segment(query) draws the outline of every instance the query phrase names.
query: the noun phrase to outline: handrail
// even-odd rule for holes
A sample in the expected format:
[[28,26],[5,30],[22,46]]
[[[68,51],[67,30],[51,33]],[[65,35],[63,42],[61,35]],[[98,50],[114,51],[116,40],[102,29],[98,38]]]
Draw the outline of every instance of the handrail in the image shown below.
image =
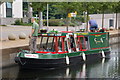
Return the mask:
[[68,51],[60,52],[51,52],[47,51],[49,52],[40,51],[36,51],[36,53],[41,53],[45,54],[50,53],[54,54],[58,53],[59,54],[68,53]]

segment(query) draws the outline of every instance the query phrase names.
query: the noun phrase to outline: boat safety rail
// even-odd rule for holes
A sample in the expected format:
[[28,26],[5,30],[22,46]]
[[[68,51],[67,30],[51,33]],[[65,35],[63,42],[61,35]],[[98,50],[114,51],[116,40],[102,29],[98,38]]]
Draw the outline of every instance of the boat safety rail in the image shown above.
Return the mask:
[[36,53],[41,53],[45,54],[49,53],[56,54],[61,54],[68,53],[68,51],[60,52],[48,52],[40,51],[36,51]]

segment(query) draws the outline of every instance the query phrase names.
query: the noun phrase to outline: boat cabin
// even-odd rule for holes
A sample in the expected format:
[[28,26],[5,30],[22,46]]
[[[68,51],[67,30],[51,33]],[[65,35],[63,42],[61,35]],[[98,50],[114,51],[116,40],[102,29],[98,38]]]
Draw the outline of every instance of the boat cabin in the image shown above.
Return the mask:
[[38,37],[40,38],[40,44],[38,49],[40,50],[35,52],[37,53],[52,54],[58,54],[71,53],[75,52],[84,51],[96,49],[101,49],[109,47],[109,33],[107,32],[74,32],[76,33],[70,32],[62,32],[58,33],[40,33]]

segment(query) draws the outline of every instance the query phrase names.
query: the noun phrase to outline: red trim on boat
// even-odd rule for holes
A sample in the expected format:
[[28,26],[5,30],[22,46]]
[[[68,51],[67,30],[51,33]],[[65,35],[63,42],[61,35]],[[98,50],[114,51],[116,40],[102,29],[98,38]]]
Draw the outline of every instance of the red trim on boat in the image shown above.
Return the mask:
[[102,47],[98,48],[91,48],[94,49],[99,49],[108,48],[110,47]]
[[76,36],[79,37],[85,37],[81,35],[78,35],[80,36]]
[[83,50],[79,50],[82,51],[88,51],[85,49],[81,49]]
[[79,47],[80,45],[80,52],[82,49],[82,44],[79,36],[78,41],[79,45],[80,43]]
[[55,46],[55,50],[57,53],[59,49],[58,48],[58,37],[55,37],[55,43],[54,48]]
[[64,53],[64,46],[65,48],[64,42],[64,38],[63,37],[61,38],[62,44],[62,50]]
[[85,37],[82,39],[84,40],[84,44],[85,48],[87,48],[86,41],[85,42]]

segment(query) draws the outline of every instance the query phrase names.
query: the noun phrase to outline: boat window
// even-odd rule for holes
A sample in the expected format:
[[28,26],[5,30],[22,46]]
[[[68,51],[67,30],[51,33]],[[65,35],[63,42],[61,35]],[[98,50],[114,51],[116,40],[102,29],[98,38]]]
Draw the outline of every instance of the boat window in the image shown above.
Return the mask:
[[77,40],[77,44],[78,42],[77,46],[79,46],[79,49],[80,51],[86,49],[86,44],[85,37],[78,37]]
[[54,47],[53,49],[54,43],[54,37],[48,37],[49,39],[48,40],[48,44],[46,41],[47,50],[50,51],[54,51]]
[[62,52],[62,39],[61,38],[63,37],[58,37],[58,50],[59,48],[58,52]]
[[72,52],[76,51],[75,41],[73,36],[70,36],[70,45]]
[[71,48],[75,48],[74,37],[72,36],[70,37],[70,41],[71,45],[70,43],[71,47]]
[[66,50],[64,51],[68,51],[67,45],[67,41],[65,39],[64,45],[65,45],[64,49]]
[[77,51],[76,50],[76,49],[74,37],[73,35],[69,35],[69,37],[68,38],[64,38],[66,39],[65,42],[65,50],[71,52]]
[[41,37],[40,46],[40,50],[43,51],[50,51],[54,52],[54,37]]
[[47,37],[41,37],[40,45],[40,49],[43,49],[41,48],[46,49],[45,43],[47,39]]
[[89,40],[88,36],[86,36],[85,39],[86,49],[90,50],[88,49],[90,49]]
[[39,47],[40,51],[44,51],[48,52],[46,51],[51,52],[61,52],[68,51],[68,50],[73,52],[76,51],[80,51],[88,49],[85,47],[87,47],[86,43],[87,45],[88,39],[83,36],[81,37],[82,36],[78,36],[75,40],[74,36],[70,36],[69,38],[63,37],[41,37],[40,40],[41,38],[40,45],[40,49]]
[[80,38],[82,45],[82,49],[86,49],[85,37],[80,37]]

